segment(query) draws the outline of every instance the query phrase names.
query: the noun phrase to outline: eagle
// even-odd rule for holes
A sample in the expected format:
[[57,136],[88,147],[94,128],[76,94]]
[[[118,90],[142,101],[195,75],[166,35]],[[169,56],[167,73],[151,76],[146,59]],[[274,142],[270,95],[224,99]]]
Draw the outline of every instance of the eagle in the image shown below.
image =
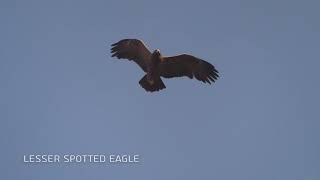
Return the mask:
[[134,62],[146,73],[139,82],[142,88],[149,92],[153,92],[161,90],[167,88],[160,77],[169,78],[181,77],[185,76],[191,79],[195,78],[201,82],[210,84],[216,81],[219,76],[218,72],[214,66],[208,62],[188,54],[184,54],[168,57],[162,56],[159,49],[155,50],[151,53],[143,42],[143,41],[136,39],[123,39],[118,42],[111,45],[111,51],[112,57],[116,57],[119,59],[127,59]]

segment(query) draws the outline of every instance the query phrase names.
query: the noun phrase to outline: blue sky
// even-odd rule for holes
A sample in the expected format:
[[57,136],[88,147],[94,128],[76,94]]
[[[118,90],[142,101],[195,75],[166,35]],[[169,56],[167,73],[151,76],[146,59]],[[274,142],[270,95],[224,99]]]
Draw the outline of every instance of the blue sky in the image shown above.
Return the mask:
[[[320,179],[319,102],[319,55],[320,43],[319,2],[310,0],[304,1],[275,0],[265,1],[241,0],[225,1],[148,1],[58,0],[54,1],[40,0],[17,1],[1,0],[0,5],[0,83],[0,100],[1,179],[169,179],[271,180]],[[167,89],[157,93],[147,93],[137,83],[144,74],[134,63],[110,58],[110,44],[124,38],[142,38],[151,50],[158,48],[167,56],[183,53],[190,53],[215,65],[222,77],[212,86],[187,78],[175,79],[164,79]],[[55,164],[32,165],[21,162],[23,154],[49,153],[139,153],[143,160],[137,165]]]

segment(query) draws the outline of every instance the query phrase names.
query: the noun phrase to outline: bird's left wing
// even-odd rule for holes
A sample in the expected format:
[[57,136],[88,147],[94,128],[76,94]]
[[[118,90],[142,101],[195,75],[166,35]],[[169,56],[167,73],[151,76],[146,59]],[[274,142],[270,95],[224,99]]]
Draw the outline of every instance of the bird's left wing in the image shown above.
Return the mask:
[[147,69],[147,64],[150,60],[151,56],[151,53],[141,40],[135,39],[123,39],[118,42],[111,45],[112,47],[111,49],[112,57],[116,56],[119,59],[125,59],[132,60],[138,64],[146,73]]
[[181,55],[169,57],[162,57],[161,62],[159,65],[159,69],[160,75],[166,78],[180,77],[185,76],[191,78],[195,77],[196,79],[205,83],[207,83],[211,84],[211,82],[215,82],[219,76],[217,71],[213,65],[205,61],[190,55],[186,54]]

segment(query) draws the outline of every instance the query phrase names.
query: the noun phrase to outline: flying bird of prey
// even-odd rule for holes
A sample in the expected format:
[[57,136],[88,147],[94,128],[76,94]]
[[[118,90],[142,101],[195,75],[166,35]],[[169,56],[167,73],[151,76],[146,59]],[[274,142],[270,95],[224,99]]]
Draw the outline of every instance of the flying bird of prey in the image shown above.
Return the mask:
[[151,53],[141,40],[135,39],[123,39],[118,42],[111,45],[112,47],[111,49],[112,57],[116,57],[119,59],[127,59],[134,62],[140,66],[140,67],[146,74],[138,83],[147,91],[152,92],[161,90],[166,88],[161,78],[162,77],[166,78],[170,78],[186,76],[191,79],[194,77],[198,80],[207,83],[215,82],[219,76],[217,71],[213,65],[203,60],[188,54],[183,54],[175,56],[167,57],[162,56],[159,49],[157,49]]

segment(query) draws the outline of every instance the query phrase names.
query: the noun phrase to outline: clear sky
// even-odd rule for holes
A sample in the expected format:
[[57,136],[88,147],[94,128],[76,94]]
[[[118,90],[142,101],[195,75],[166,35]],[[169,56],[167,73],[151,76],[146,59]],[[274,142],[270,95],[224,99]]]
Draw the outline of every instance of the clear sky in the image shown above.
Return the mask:
[[[320,108],[319,57],[320,44],[319,1],[278,0],[260,1],[251,0],[177,1],[168,0],[148,1],[131,0],[125,1],[87,0],[0,0],[0,123],[1,154],[0,165],[0,179],[37,179],[41,180],[84,179],[191,180],[197,179],[242,180],[320,180]],[[110,44],[124,38],[141,38],[152,50],[159,48],[164,55],[173,55],[181,53],[190,53],[215,65],[222,77],[212,86],[188,78],[174,79],[164,79],[167,89],[157,93],[147,93],[137,83],[144,74],[134,63],[110,58]],[[22,162],[23,154],[47,154],[86,153],[130,153],[141,154],[141,163],[130,165],[72,164],[27,164]]]

